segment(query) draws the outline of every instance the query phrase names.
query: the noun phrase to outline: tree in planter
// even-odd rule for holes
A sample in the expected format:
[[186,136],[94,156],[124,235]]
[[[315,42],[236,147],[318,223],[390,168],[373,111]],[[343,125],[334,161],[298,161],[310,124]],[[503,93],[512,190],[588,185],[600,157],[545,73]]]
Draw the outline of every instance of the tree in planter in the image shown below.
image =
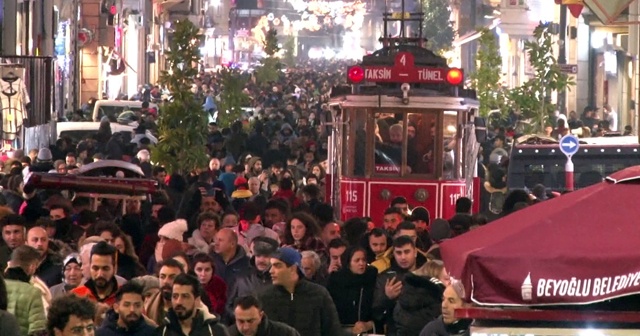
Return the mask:
[[152,160],[166,168],[169,173],[176,173],[185,174],[196,168],[206,166],[207,162],[206,141],[208,118],[202,107],[202,104],[195,99],[191,86],[198,72],[197,66],[201,58],[199,48],[201,37],[199,30],[190,20],[181,20],[174,23],[175,30],[173,37],[169,44],[169,48],[165,53],[168,69],[161,72],[159,82],[168,88],[171,94],[171,100],[162,106],[162,112],[158,121],[159,140],[152,150]]
[[502,58],[500,54],[498,43],[494,33],[485,27],[479,30],[481,34],[478,40],[479,48],[476,57],[477,66],[475,72],[470,75],[472,88],[475,89],[480,103],[479,114],[484,117],[487,117],[493,109],[506,110],[504,102],[505,94],[501,82],[501,76]]
[[278,58],[275,56],[280,50],[278,43],[277,31],[273,28],[268,30],[263,43],[264,47],[264,51],[267,56],[261,60],[261,65],[255,71],[256,81],[260,86],[269,82],[277,81],[280,75],[281,64]]
[[524,47],[529,57],[529,61],[534,71],[533,75],[529,80],[519,87],[512,90],[509,94],[509,99],[512,103],[513,107],[521,111],[524,118],[532,121],[531,125],[533,126],[531,131],[540,133],[544,132],[545,127],[550,124],[550,117],[556,108],[555,104],[551,104],[551,96],[553,92],[570,88],[574,83],[569,79],[568,75],[562,72],[553,53],[553,41],[551,32],[548,24],[541,23],[534,29],[534,39],[525,43]]
[[242,107],[246,107],[250,102],[250,98],[244,91],[245,88],[248,81],[247,75],[240,72],[239,70],[235,69],[224,68],[220,73],[221,81],[221,93],[217,104],[218,108],[217,120],[216,121],[220,128],[230,127],[232,123],[241,118],[243,113]]
[[423,29],[424,37],[428,39],[427,46],[428,48],[436,53],[441,54],[451,49],[456,33],[453,28],[453,24],[451,18],[450,0],[424,0],[422,3],[424,14]]

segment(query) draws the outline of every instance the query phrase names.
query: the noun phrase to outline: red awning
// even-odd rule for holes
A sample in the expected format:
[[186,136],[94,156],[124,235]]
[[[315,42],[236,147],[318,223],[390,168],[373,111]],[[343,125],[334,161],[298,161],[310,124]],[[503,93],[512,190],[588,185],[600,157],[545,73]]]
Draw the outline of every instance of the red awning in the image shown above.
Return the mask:
[[640,165],[614,174],[601,183],[524,209],[456,238],[441,243],[441,254],[449,272],[464,282],[468,299],[476,303],[486,305],[526,305],[585,304],[602,301],[632,294],[640,293],[640,181]]

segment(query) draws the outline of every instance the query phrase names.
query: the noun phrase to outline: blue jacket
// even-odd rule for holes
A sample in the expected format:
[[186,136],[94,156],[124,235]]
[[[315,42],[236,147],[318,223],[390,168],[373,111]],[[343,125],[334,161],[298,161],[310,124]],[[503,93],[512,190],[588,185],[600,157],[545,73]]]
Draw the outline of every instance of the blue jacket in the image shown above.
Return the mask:
[[109,336],[132,335],[153,335],[157,329],[147,324],[145,320],[142,316],[138,322],[130,328],[126,329],[126,328],[119,327],[117,323],[119,315],[112,309],[107,312],[106,317],[101,327],[97,329],[95,335],[98,336]]

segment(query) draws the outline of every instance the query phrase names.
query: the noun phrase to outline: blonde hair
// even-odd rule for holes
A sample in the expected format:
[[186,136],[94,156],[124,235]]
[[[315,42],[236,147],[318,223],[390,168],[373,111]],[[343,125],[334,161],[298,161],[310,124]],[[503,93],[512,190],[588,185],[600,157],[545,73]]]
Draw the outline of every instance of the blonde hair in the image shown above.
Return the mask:
[[428,260],[424,265],[417,269],[413,271],[414,274],[422,277],[431,278],[439,278],[444,269],[444,265],[441,261],[435,260]]

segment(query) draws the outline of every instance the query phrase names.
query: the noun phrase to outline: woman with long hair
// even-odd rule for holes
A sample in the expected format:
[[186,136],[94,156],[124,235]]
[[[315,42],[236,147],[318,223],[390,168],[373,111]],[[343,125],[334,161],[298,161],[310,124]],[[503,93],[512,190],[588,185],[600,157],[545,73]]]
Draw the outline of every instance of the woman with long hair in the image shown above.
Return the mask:
[[376,281],[378,272],[376,268],[367,264],[366,255],[366,250],[359,246],[351,246],[341,255],[342,268],[339,270],[330,274],[328,281],[327,289],[332,297],[337,309],[339,318],[344,331],[352,335],[356,335],[370,331],[374,329],[372,313],[373,297],[376,285]]
[[320,229],[315,219],[309,214],[302,212],[298,212],[293,214],[291,218],[287,223],[285,233],[285,239],[283,245],[292,247],[302,252],[309,250],[314,251],[321,256],[325,254],[326,247],[320,237]]

